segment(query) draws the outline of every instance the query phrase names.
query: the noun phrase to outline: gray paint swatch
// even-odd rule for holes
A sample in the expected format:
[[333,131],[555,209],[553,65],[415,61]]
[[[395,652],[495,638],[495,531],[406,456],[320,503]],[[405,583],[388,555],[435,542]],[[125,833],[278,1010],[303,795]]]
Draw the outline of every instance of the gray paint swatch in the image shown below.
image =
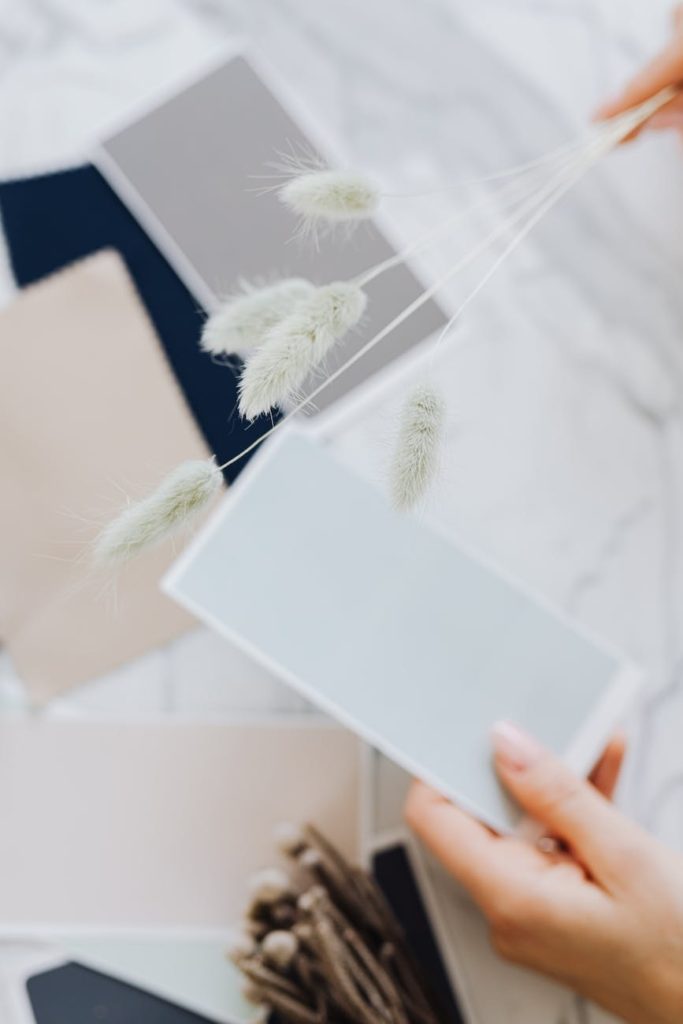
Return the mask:
[[[349,240],[340,235],[321,239],[318,246],[295,240],[296,220],[273,191],[262,193],[259,189],[279,154],[315,150],[311,142],[244,57],[234,57],[108,139],[95,163],[142,221],[200,302],[211,305],[234,289],[240,278],[268,280],[278,276],[301,275],[319,283],[348,278],[394,254],[394,249],[375,225],[363,223]],[[412,271],[402,264],[368,285],[369,306],[361,326],[339,345],[326,363],[330,372],[342,363],[424,290]],[[321,395],[315,405],[320,411],[444,324],[446,318],[437,304],[431,300]]]

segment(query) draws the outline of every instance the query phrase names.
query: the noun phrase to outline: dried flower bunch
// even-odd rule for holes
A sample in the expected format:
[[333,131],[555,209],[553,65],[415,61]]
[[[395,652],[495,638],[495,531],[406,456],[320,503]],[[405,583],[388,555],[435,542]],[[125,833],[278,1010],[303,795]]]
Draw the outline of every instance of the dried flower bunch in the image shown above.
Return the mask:
[[[130,506],[98,538],[94,551],[97,560],[114,562],[127,559],[183,525],[206,505],[218,487],[221,472],[253,450],[292,416],[310,406],[322,391],[363,357],[471,263],[492,251],[494,260],[452,316],[425,359],[425,371],[402,408],[389,472],[391,497],[398,510],[409,510],[423,499],[437,470],[446,414],[446,402],[431,373],[434,356],[455,321],[537,223],[595,163],[673,96],[669,88],[640,106],[591,129],[588,136],[533,161],[478,181],[500,184],[487,201],[497,209],[508,210],[484,239],[332,373],[324,374],[325,358],[339,341],[360,322],[367,304],[365,285],[453,229],[461,214],[443,221],[401,252],[350,280],[318,284],[298,278],[285,279],[260,289],[245,282],[205,323],[200,347],[212,357],[240,355],[245,361],[239,384],[239,413],[248,422],[274,409],[287,410],[283,418],[223,466],[208,463],[202,472],[195,463],[183,463],[164,480],[154,494]],[[277,187],[280,200],[300,219],[303,234],[315,233],[320,225],[352,224],[372,216],[383,199],[396,198],[362,174],[293,161]],[[322,380],[309,394],[302,391],[314,372],[322,375]]]
[[243,930],[236,935],[229,956],[245,976],[245,997],[268,1011],[276,1011],[278,1019],[295,1024],[438,1024],[443,1018],[392,914],[374,880],[363,870],[348,863],[326,838],[310,825],[300,828],[290,825],[282,827],[277,843],[289,862],[289,870],[267,869],[252,879],[251,897]]

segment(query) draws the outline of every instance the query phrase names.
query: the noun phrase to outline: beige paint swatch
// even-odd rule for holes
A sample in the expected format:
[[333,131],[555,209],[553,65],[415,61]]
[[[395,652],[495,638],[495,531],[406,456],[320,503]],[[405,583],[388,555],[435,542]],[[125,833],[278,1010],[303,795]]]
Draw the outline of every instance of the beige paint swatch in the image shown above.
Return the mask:
[[5,718],[0,725],[0,932],[93,927],[226,927],[238,922],[246,901],[249,876],[258,869],[277,862],[272,830],[281,821],[315,821],[349,856],[356,853],[358,808],[359,742],[352,734],[328,723],[210,724],[167,722],[156,724],[122,724]]
[[34,702],[38,703],[173,638],[191,624],[191,619],[158,590],[158,580],[179,546],[172,541],[116,572],[92,570],[87,549],[98,528],[125,503],[127,495],[142,496],[181,459],[209,456],[119,255],[105,250],[23,291],[15,302],[0,313],[0,639],[7,647]]

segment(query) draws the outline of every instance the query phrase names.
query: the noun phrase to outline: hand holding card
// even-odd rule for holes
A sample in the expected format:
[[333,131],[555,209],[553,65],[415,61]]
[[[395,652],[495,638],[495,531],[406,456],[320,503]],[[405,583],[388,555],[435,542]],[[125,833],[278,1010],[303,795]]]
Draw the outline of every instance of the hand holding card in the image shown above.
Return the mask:
[[215,518],[168,576],[165,589],[185,606],[277,672],[293,686],[411,772],[424,779],[498,830],[507,831],[518,822],[519,812],[503,792],[490,763],[490,727],[497,718],[517,720],[582,772],[588,771],[632,693],[635,677],[615,656],[476,558],[411,518],[394,512],[381,494],[335,460],[322,445],[301,432],[288,431],[261,453],[230,493]]

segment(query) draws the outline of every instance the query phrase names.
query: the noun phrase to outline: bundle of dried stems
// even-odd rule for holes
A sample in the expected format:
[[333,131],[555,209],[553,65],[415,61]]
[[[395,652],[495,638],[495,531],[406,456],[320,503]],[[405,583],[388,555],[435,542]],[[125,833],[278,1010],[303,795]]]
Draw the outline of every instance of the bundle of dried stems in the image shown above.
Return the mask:
[[394,917],[373,879],[363,870],[348,863],[332,844],[310,824],[302,828],[287,825],[279,835],[279,847],[289,860],[289,870],[270,869],[255,875],[243,930],[236,935],[229,955],[244,975],[246,997],[267,1011],[275,1011],[280,1020],[297,1024],[440,1024],[444,1019]]

